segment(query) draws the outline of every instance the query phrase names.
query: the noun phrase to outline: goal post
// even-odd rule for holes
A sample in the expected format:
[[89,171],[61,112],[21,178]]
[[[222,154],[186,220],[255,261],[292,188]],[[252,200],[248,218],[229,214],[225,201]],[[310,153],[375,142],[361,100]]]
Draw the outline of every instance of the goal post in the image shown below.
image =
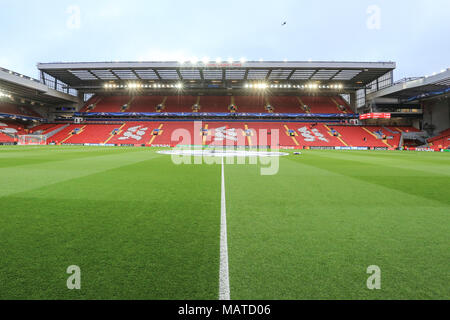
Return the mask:
[[47,137],[44,135],[19,135],[18,138],[18,144],[21,145],[45,145],[47,141]]

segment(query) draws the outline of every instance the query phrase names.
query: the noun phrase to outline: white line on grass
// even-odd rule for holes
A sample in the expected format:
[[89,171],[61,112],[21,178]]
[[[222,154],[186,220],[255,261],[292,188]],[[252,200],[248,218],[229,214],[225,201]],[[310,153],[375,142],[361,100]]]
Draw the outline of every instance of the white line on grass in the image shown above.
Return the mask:
[[226,204],[225,179],[224,160],[222,157],[222,174],[221,197],[221,228],[220,251],[220,261],[219,284],[219,300],[227,301],[231,300],[230,295],[229,273],[228,260],[228,252],[227,229]]

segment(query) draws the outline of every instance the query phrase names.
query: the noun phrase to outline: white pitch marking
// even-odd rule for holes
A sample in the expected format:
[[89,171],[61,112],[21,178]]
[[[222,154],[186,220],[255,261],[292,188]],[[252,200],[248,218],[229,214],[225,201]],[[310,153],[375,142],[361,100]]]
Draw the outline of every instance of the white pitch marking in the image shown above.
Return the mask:
[[222,174],[221,197],[221,226],[220,249],[220,261],[219,284],[219,300],[223,301],[227,301],[231,300],[230,295],[229,273],[228,258],[228,252],[227,229],[226,203],[225,181],[224,158],[222,158]]

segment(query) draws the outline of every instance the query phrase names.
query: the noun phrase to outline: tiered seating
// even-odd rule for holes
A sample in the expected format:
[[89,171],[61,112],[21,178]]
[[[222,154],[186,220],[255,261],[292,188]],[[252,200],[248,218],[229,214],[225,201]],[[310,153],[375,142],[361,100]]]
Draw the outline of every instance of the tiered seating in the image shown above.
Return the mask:
[[103,97],[94,95],[86,102],[84,106],[80,111],[81,112],[91,112],[89,111],[95,112],[91,110],[90,109],[94,106],[99,102],[100,102],[102,98]]
[[29,129],[30,133],[43,132],[44,132],[49,129],[55,126],[54,124],[41,124]]
[[12,137],[1,132],[0,133],[0,143],[12,143],[16,141],[16,139]]
[[[194,122],[184,122],[178,121],[176,122],[154,122],[152,125],[151,137],[147,144],[147,145],[158,146],[171,146],[173,147],[179,144],[184,145],[202,145],[201,127],[199,124],[196,128]],[[189,137],[188,141],[184,141],[183,138],[176,139],[175,141],[172,141],[173,135],[179,129],[179,135],[183,135],[189,133],[190,137]]]
[[[165,108],[164,108],[163,112],[176,113],[189,113],[194,112],[193,107],[196,103],[201,101],[201,97],[191,96],[168,96],[164,104]],[[199,110],[199,112],[204,112],[203,110]]]
[[73,144],[83,144],[85,143],[100,144],[104,143],[110,136],[112,131],[119,128],[121,126],[113,124],[103,125],[95,124],[91,124],[86,126],[77,134],[72,136],[64,142],[66,143]]
[[[134,98],[130,106],[126,111],[129,112],[137,112],[150,113],[157,112],[156,107],[164,102],[164,97],[158,96],[139,96]],[[161,110],[165,112],[167,110]]]
[[344,107],[346,113],[353,114],[353,112],[349,105],[348,104],[345,99],[344,99],[340,96],[335,96],[337,97],[332,97],[336,103]]
[[[236,113],[326,113],[331,114],[352,113],[345,100],[340,97],[302,96],[303,97],[291,96],[193,96],[176,95],[174,96],[138,96],[134,97],[128,96],[104,97],[94,96],[86,103],[80,112],[92,112],[96,113],[107,112],[157,112],[180,113],[189,113],[197,111],[203,113],[230,113],[229,106],[233,104],[237,107]],[[194,110],[192,106],[197,105],[201,106],[199,110]],[[266,108],[268,104],[274,108],[271,111]],[[157,105],[163,105],[164,109],[157,109]],[[128,108],[122,109],[125,104],[129,104]],[[343,107],[341,110],[339,106]]]
[[[224,122],[206,121],[202,122],[186,121],[155,121],[141,122],[135,121],[122,123],[102,125],[97,124],[79,125],[71,125],[51,137],[48,142],[53,142],[65,144],[82,144],[86,143],[99,144],[161,146],[175,146],[181,143],[200,145],[226,145],[249,146],[264,146],[270,143],[271,137],[275,137],[275,130],[279,131],[279,144],[275,147],[365,147],[398,148],[402,134],[397,130],[390,127],[361,126],[329,125],[318,123],[281,122]],[[184,142],[178,139],[172,142],[172,136],[177,129],[190,134],[190,141]],[[266,140],[260,141],[261,130],[265,130],[267,134]],[[447,139],[445,146],[448,146],[448,130],[444,139]],[[403,131],[416,129],[403,127]],[[72,134],[76,128],[79,134]],[[394,139],[380,139],[384,136]],[[441,142],[437,137],[434,141]]]
[[27,134],[28,132],[28,130],[23,127],[23,125],[14,122],[8,121],[0,121],[0,132],[5,133],[11,135],[20,135]]
[[[98,113],[105,112],[121,112],[122,110],[121,111],[122,106],[126,104],[130,101],[130,97],[128,96],[114,96],[110,97],[102,97],[96,105],[94,109],[88,112]],[[85,106],[87,107],[90,105],[88,104]]]
[[10,103],[0,102],[0,113],[8,114],[13,115],[19,115],[30,117],[34,117],[41,118],[42,116],[30,107],[24,106],[15,105]]
[[273,96],[268,98],[269,101],[271,106],[274,107],[274,113],[309,113],[301,106],[299,98],[296,96]]
[[338,147],[348,146],[344,141],[344,140],[332,134],[328,127],[322,124],[295,124],[290,127],[294,127],[296,134],[298,134],[297,138],[296,138],[300,145],[304,147],[321,147],[340,146]]
[[399,126],[397,127],[386,127],[388,128],[395,131],[406,132],[404,133],[413,132],[420,132],[420,130],[413,127],[409,127]]
[[370,130],[364,127],[356,126],[328,126],[331,130],[335,130],[341,135],[341,139],[349,146],[354,147],[391,147],[382,140],[377,139],[375,135],[370,132]]
[[231,103],[232,103],[231,98],[230,96],[201,96],[200,100],[200,104],[201,108],[200,112],[205,113],[225,113],[229,112],[228,108]]
[[44,135],[50,134],[52,132],[66,125],[64,124],[42,124],[29,129],[29,133],[31,134],[38,133]]
[[267,113],[267,110],[265,108],[266,104],[267,104],[265,96],[235,96],[234,98],[234,102],[237,107],[237,112],[242,113]]
[[302,96],[301,101],[310,108],[310,112],[313,113],[334,114],[338,114],[343,113],[343,111],[339,109],[335,102],[334,103],[331,97],[313,96]]
[[398,149],[401,139],[401,132],[387,127],[381,127],[371,126],[366,128],[374,134],[379,138],[382,140],[384,139],[388,145]]
[[429,146],[446,149],[447,148],[450,146],[450,129],[444,130],[446,131],[441,132],[439,136],[429,139],[428,142],[431,145]]
[[55,142],[56,144],[65,143],[65,141],[72,137],[72,132],[77,129],[79,129],[79,130],[86,126],[87,125],[69,125],[69,126],[65,128],[53,136],[49,139],[48,143]]
[[148,144],[152,137],[152,132],[155,128],[156,124],[155,122],[128,122],[124,124],[119,124],[115,126],[118,129],[116,134],[110,137],[110,139],[104,141],[108,144],[139,145]]

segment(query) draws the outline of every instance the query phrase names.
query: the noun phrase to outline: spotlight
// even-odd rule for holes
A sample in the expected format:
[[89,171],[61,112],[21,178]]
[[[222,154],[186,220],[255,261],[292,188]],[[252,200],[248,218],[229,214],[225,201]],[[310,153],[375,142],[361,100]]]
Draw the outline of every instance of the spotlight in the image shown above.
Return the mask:
[[246,63],[246,60],[243,56],[240,60],[240,61],[242,64]]
[[216,60],[216,63],[219,64],[222,62],[222,58],[218,57]]
[[205,65],[209,63],[209,58],[208,57],[204,57],[202,60],[202,61]]

